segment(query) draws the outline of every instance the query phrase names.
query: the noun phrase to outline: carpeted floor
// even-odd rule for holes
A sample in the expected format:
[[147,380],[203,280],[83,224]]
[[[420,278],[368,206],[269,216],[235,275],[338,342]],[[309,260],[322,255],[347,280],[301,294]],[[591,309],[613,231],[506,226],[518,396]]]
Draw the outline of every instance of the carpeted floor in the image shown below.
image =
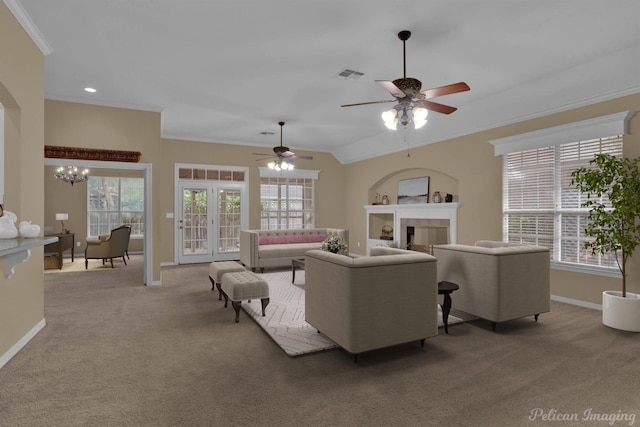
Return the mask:
[[[640,335],[613,330],[601,325],[601,312],[551,301],[552,312],[541,315],[538,323],[528,318],[500,324],[494,333],[489,322],[477,319],[455,325],[449,332],[426,340],[424,349],[413,343],[362,354],[357,364],[340,348],[290,358],[246,315],[236,324],[230,307],[225,309],[208,280],[208,264],[162,268],[162,287],[142,286],[142,259],[136,264],[132,255],[130,265],[107,273],[90,271],[45,275],[45,328],[0,370],[0,423],[1,427],[146,426],[396,426],[617,426],[633,425],[640,413],[638,396]],[[554,413],[577,419],[551,421]],[[620,420],[611,422],[602,418],[613,414]],[[600,415],[600,421],[582,418]]]
[[[107,271],[120,268],[127,268],[127,266],[130,262],[130,256],[126,261],[126,265],[121,257],[113,259],[113,268],[109,259],[103,264],[102,260],[96,259],[90,259],[86,267],[85,266],[85,259],[83,255],[79,256],[75,256],[73,262],[70,257],[66,256],[63,259],[62,269],[54,268],[48,268],[44,270],[45,274],[67,273],[72,272],[76,272],[88,270],[101,271]],[[136,257],[140,257],[143,255],[133,255]]]

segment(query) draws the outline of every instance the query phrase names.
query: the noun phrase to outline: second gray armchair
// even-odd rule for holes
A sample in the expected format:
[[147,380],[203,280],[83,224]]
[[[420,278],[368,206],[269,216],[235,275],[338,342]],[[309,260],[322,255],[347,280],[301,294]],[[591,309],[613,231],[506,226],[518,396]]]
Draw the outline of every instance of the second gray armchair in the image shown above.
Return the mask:
[[125,255],[127,255],[131,229],[131,226],[122,226],[112,230],[109,236],[102,236],[97,240],[87,240],[87,245],[85,251],[85,269],[88,269],[88,259],[102,259],[103,265],[108,258],[111,262],[112,269],[114,267],[113,262],[113,258],[121,257],[126,265],[126,260]]

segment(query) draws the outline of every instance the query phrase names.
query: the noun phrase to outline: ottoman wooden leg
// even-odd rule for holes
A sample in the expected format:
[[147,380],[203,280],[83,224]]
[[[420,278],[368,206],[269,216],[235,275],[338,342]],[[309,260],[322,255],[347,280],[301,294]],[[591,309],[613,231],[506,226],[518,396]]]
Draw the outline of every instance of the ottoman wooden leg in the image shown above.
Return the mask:
[[222,293],[223,295],[221,288],[221,283],[217,283],[216,285],[218,289],[219,293],[219,300],[222,300]]
[[224,295],[224,300],[225,302],[224,307],[227,308],[228,304],[228,296],[222,291],[221,290],[223,297]]
[[215,282],[211,276],[209,276],[210,282],[211,280],[212,287],[212,291],[216,292],[215,291]]
[[235,318],[235,322],[238,323],[239,321],[239,313],[241,305],[241,301],[233,301],[232,299],[232,305],[235,311],[236,316]]
[[270,301],[269,298],[263,298],[261,299],[262,311],[262,315],[265,316],[265,310]]

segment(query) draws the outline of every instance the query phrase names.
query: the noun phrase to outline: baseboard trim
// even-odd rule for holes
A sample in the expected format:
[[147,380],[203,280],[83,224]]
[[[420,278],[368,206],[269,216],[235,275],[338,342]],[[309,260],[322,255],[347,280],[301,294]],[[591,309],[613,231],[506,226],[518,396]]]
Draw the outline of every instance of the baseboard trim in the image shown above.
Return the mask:
[[7,363],[39,332],[46,326],[46,322],[44,318],[43,318],[24,336],[13,346],[4,354],[0,358],[0,369]]
[[160,263],[160,267],[165,267],[179,265],[175,262],[171,261],[166,261],[168,262],[162,262]]
[[551,295],[551,300],[565,303],[569,304],[583,307],[597,310],[602,311],[602,305],[574,299],[570,298],[563,297],[561,296]]

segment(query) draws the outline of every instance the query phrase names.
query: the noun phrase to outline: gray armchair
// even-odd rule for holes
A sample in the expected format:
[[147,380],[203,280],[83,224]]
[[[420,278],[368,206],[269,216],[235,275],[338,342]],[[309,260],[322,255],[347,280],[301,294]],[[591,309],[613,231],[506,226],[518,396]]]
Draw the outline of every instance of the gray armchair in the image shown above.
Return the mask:
[[320,250],[311,250],[306,253],[305,320],[354,356],[356,360],[359,353],[417,340],[422,346],[426,338],[438,335],[437,304],[436,258],[423,253],[385,247],[375,247],[370,250],[371,256],[353,258]]
[[114,268],[113,259],[121,256],[126,266],[126,260],[125,255],[127,255],[131,229],[130,226],[121,226],[111,231],[110,235],[101,235],[98,240],[87,240],[87,245],[85,249],[85,269],[88,269],[88,259],[102,259],[103,265],[107,259],[110,259],[112,268]]
[[457,284],[461,287],[453,296],[454,308],[490,321],[494,331],[497,323],[533,315],[537,321],[539,313],[550,312],[550,257],[548,248],[534,245],[524,245],[484,240],[471,245],[454,244],[435,246],[433,252],[438,264],[437,275],[439,281],[449,281]]

